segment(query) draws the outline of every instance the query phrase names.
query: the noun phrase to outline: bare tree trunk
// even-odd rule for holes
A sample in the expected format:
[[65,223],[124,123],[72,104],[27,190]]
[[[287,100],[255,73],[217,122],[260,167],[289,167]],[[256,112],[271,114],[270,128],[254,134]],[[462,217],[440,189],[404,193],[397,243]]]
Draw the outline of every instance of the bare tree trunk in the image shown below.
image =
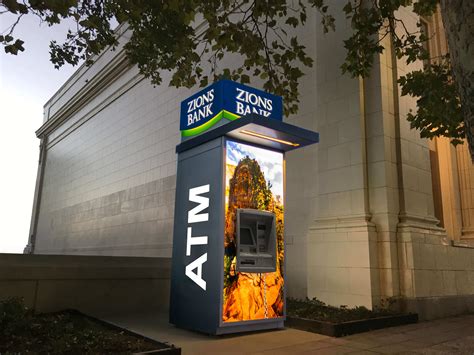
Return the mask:
[[474,0],[441,0],[441,11],[443,22],[447,37],[453,73],[461,100],[467,139],[472,160],[474,163]]

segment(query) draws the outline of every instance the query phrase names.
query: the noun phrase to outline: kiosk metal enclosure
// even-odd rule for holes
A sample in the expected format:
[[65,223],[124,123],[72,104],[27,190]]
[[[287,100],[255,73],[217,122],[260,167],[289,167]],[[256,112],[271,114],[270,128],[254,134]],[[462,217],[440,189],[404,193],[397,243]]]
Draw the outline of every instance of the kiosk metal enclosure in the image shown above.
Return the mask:
[[250,114],[220,125],[206,132],[191,138],[183,136],[183,142],[177,146],[178,159],[170,300],[170,322],[179,327],[210,334],[224,334],[245,331],[282,328],[286,316],[285,297],[284,191],[285,168],[284,153],[318,142],[318,133],[257,114]]

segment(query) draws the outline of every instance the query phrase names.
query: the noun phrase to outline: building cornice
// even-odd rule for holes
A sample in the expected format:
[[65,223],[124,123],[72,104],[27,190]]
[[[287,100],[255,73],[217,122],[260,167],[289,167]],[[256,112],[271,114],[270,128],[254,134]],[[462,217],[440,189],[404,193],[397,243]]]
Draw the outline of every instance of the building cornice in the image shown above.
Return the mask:
[[73,114],[78,111],[94,98],[119,77],[124,72],[131,68],[131,65],[125,54],[125,50],[121,49],[114,57],[100,72],[89,80],[85,79],[85,84],[56,112],[36,131],[36,136],[40,138],[47,135],[64,122]]
[[59,134],[52,139],[48,141],[47,149],[49,149],[58,143],[63,139],[73,132],[79,127],[97,114],[104,109],[110,105],[118,98],[133,87],[144,79],[144,76],[138,73],[129,80],[122,85],[116,90],[107,95],[107,96],[104,100],[100,100],[97,105],[94,106],[83,115],[76,120],[75,120],[73,124],[69,126]]

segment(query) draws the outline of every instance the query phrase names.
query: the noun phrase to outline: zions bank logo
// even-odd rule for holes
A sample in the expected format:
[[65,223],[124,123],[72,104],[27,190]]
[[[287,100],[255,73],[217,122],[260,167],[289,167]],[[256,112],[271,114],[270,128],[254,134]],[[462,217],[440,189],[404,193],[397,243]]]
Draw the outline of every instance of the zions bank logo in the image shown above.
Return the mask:
[[[188,225],[187,229],[186,252],[187,257],[192,257],[192,247],[198,245],[208,245],[208,236],[194,236],[192,228],[194,224],[198,223],[209,222],[209,212],[203,212],[209,208],[209,198],[201,195],[209,193],[210,189],[210,185],[208,184],[189,189],[189,201],[199,204],[187,212],[188,216],[187,221]],[[207,251],[191,262],[185,267],[185,275],[188,277],[204,290],[206,290],[206,282],[203,277],[202,273],[203,269],[203,265],[207,260]]]
[[270,119],[282,120],[282,98],[257,89],[228,80],[221,80],[211,85],[187,99],[181,103],[181,108],[180,129],[184,137],[194,136],[206,131],[224,119],[229,120],[234,120],[242,116],[250,114],[257,114]]
[[273,108],[273,101],[269,98],[260,96],[254,93],[243,90],[245,89],[236,88],[237,92],[236,101],[236,108],[237,114],[242,116],[247,114],[254,113],[267,117],[271,115]]
[[214,93],[214,89],[211,89],[203,94],[187,102],[187,123],[188,127],[209,117],[213,114],[212,105],[213,107]]

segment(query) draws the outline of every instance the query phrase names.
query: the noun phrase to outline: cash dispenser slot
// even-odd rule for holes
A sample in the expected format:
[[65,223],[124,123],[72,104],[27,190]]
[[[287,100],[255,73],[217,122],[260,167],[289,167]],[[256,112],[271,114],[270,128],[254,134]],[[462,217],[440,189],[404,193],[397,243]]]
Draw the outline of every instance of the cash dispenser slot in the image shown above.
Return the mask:
[[249,209],[237,209],[236,220],[237,258],[237,271],[244,272],[263,273],[276,271],[276,237],[275,216],[272,212]]

